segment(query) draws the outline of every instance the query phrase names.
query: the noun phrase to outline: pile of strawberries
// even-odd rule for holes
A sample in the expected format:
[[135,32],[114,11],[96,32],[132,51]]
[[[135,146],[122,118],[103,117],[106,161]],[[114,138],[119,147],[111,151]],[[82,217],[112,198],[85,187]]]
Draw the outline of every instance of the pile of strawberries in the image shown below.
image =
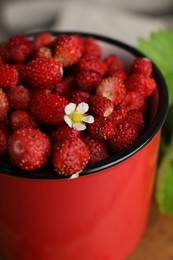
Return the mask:
[[129,72],[125,71],[124,65],[115,52],[103,57],[101,47],[96,39],[88,36],[62,34],[55,36],[48,32],[43,32],[31,38],[21,35],[14,35],[0,45],[0,155],[1,161],[9,158],[12,163],[25,170],[33,170],[41,167],[46,164],[53,168],[56,174],[69,175],[82,171],[88,163],[98,162],[132,145],[144,131],[145,127],[146,101],[156,88],[156,83],[152,76],[152,64],[148,58],[136,58],[131,65]]

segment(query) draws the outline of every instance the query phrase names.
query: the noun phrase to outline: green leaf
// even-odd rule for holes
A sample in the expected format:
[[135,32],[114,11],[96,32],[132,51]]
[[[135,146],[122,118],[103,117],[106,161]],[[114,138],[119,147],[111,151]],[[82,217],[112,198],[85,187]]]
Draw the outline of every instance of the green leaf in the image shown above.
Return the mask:
[[173,105],[173,33],[167,29],[166,28],[160,30],[156,32],[151,33],[149,39],[142,39],[144,38],[139,39],[137,46],[138,49],[147,56],[157,65],[164,77],[167,85],[168,86],[169,96],[169,103]]
[[[173,106],[172,104],[169,108],[166,119],[164,123],[164,125],[162,129],[162,138],[167,146],[170,144],[173,132]],[[162,143],[161,146],[162,148]]]
[[158,170],[156,182],[156,200],[159,205],[160,212],[169,214],[172,213],[173,213],[173,139],[172,137],[171,144],[168,148],[167,151],[163,157]]

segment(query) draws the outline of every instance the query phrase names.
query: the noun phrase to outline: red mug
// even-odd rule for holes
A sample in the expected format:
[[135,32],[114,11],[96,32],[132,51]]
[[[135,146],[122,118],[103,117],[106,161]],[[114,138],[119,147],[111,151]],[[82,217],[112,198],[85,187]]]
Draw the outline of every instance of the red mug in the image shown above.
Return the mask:
[[[151,203],[151,198],[157,163],[161,129],[166,116],[168,105],[168,94],[164,79],[157,67],[153,64],[153,75],[158,87],[148,101],[148,115],[147,127],[144,133],[137,142],[118,154],[99,162],[88,165],[80,174],[79,178],[72,179],[68,178],[59,178],[41,169],[34,174],[25,172],[12,165],[0,162],[0,253],[8,260],[110,260],[123,260],[131,253],[140,240],[145,230]],[[143,57],[144,55],[125,43],[99,35],[82,33],[83,36],[93,36],[99,41],[104,51],[104,55],[115,53],[119,55],[127,68],[136,57]],[[53,32],[56,37],[58,32]]]

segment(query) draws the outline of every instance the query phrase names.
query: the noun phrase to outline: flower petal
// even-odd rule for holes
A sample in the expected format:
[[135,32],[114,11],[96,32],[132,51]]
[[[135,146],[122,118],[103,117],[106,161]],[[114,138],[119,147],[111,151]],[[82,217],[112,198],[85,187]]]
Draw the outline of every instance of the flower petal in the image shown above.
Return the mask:
[[83,102],[79,103],[76,109],[79,113],[83,114],[86,113],[89,109],[89,105],[87,103]]
[[79,177],[79,173],[81,172],[77,172],[77,173],[72,174],[70,178],[71,179],[78,178]]
[[88,123],[93,123],[94,121],[94,117],[90,115],[83,117],[82,120],[83,122]]
[[64,120],[68,125],[70,127],[74,126],[73,125],[71,119],[66,115],[64,116]]
[[76,104],[72,103],[69,103],[69,104],[65,106],[65,112],[68,116],[69,115],[76,109]]
[[73,123],[73,128],[78,131],[82,131],[86,129],[86,126],[84,124],[80,123],[75,123],[74,125]]

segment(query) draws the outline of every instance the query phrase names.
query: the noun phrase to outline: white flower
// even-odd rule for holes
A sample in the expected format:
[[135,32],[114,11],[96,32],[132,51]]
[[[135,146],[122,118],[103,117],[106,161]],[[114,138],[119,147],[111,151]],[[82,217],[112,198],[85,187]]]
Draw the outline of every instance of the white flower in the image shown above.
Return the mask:
[[90,115],[84,114],[89,110],[89,106],[87,103],[83,102],[82,102],[77,105],[73,103],[69,103],[65,108],[65,113],[64,120],[68,125],[69,127],[73,127],[74,129],[78,131],[82,131],[86,129],[86,127],[85,123],[93,123],[94,121],[94,117]]
[[79,177],[79,173],[81,172],[77,172],[77,173],[71,175],[70,178],[70,179],[74,179]]

